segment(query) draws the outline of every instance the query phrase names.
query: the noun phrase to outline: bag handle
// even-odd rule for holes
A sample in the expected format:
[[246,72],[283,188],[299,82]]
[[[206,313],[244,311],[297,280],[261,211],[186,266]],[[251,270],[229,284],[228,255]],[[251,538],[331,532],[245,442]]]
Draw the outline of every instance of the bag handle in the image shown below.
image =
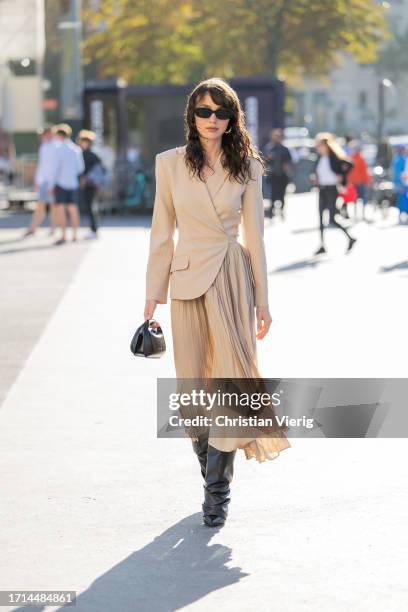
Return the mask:
[[[146,319],[146,321],[144,323],[144,328],[147,329],[150,327],[150,323],[152,322],[156,323],[158,322],[154,319]],[[156,327],[151,328],[153,329],[155,333],[163,333],[160,325],[159,325]]]

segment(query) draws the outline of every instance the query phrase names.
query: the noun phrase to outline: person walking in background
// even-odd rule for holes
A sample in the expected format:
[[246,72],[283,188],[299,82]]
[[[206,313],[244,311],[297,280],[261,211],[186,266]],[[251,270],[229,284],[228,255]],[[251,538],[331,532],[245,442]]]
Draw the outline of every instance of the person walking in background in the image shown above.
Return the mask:
[[287,186],[289,182],[289,171],[292,160],[291,154],[288,148],[282,144],[283,137],[283,133],[281,129],[273,129],[270,133],[270,139],[264,147],[262,152],[265,159],[267,172],[266,175],[270,184],[271,194],[271,207],[269,210],[269,217],[272,218],[275,214],[275,208],[276,202],[280,202],[280,213],[282,218],[284,218],[285,195]]
[[50,126],[43,130],[38,155],[38,161],[34,181],[34,185],[35,189],[38,194],[38,199],[35,210],[32,216],[31,222],[29,227],[24,234],[24,236],[33,235],[38,227],[42,222],[46,214],[47,206],[49,207],[51,229],[49,234],[53,234],[57,225],[56,209],[54,205],[54,200],[53,196],[49,191],[53,177],[56,151],[56,143]]
[[391,168],[392,174],[393,190],[396,195],[396,204],[399,210],[399,220],[402,221],[403,215],[408,213],[408,199],[407,194],[408,172],[406,150],[404,146],[398,146],[392,159]]
[[354,140],[351,144],[351,159],[354,164],[348,175],[348,181],[354,186],[357,193],[357,198],[355,202],[355,217],[357,220],[357,205],[358,201],[362,201],[362,220],[366,219],[365,213],[367,200],[367,186],[371,183],[371,179],[366,162],[361,154],[361,147],[359,143]]
[[65,207],[67,207],[72,229],[72,240],[77,241],[77,230],[79,226],[79,213],[78,208],[79,186],[79,176],[85,171],[85,166],[81,148],[71,141],[72,130],[68,124],[60,124],[54,127],[56,139],[58,143],[55,154],[55,162],[53,174],[50,187],[50,193],[54,194],[58,217],[61,230],[61,237],[55,244],[60,245],[66,242],[66,222]]
[[348,173],[352,167],[352,162],[337,143],[334,136],[329,133],[321,133],[316,136],[316,146],[318,153],[318,157],[315,168],[315,173],[311,176],[312,183],[318,186],[319,190],[319,214],[321,245],[318,250],[313,254],[317,255],[326,253],[326,249],[324,243],[324,234],[323,213],[326,208],[329,211],[330,219],[334,226],[343,231],[349,240],[347,251],[350,251],[356,241],[348,232],[335,218],[337,211],[336,204],[339,193],[338,188],[338,184],[342,188],[346,187]]
[[84,171],[80,178],[80,208],[88,218],[90,225],[90,232],[85,238],[97,238],[98,224],[97,212],[94,207],[94,201],[98,188],[103,185],[104,171],[100,158],[96,154],[91,147],[95,139],[95,133],[89,130],[80,130],[77,141],[82,151],[84,163]]
[[354,139],[352,134],[348,133],[347,133],[344,138],[344,144],[343,148],[345,153],[348,157],[351,157],[352,153],[352,143]]

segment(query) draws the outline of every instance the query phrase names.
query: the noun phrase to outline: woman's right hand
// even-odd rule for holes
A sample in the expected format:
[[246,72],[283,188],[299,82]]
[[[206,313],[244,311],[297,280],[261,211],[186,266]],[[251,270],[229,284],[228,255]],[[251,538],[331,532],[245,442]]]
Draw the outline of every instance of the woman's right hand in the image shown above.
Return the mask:
[[156,300],[150,299],[152,300],[146,300],[145,304],[144,315],[145,320],[154,318],[153,317],[153,315],[157,304]]

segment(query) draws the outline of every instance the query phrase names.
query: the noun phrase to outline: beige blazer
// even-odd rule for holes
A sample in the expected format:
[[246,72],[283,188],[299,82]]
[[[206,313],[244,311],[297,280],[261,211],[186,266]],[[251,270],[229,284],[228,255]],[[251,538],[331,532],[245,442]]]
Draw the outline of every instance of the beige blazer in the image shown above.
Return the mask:
[[[156,190],[151,227],[149,253],[146,274],[146,299],[153,299],[162,304],[167,302],[168,289],[170,283],[170,298],[186,300],[198,297],[207,291],[216,277],[228,248],[229,242],[238,240],[249,252],[255,287],[255,306],[268,306],[267,268],[264,243],[264,210],[262,190],[262,166],[255,157],[250,158],[252,176],[256,178],[243,185],[235,180],[229,180],[219,157],[214,173],[204,182],[190,176],[183,159],[186,145],[157,153],[155,162]],[[175,247],[174,238],[177,223],[178,239]]]

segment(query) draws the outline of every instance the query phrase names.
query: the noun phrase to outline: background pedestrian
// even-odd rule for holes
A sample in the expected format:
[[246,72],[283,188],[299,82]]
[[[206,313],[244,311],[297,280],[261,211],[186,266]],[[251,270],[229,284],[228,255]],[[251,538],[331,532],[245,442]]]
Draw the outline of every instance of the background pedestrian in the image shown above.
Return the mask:
[[35,190],[38,194],[38,199],[35,210],[33,214],[29,228],[25,232],[24,236],[33,235],[37,228],[42,222],[46,214],[47,207],[49,208],[51,229],[50,234],[53,234],[57,225],[57,212],[54,203],[54,198],[50,190],[51,183],[53,179],[56,154],[56,144],[51,127],[46,127],[41,136],[41,142],[38,154],[38,161],[34,181],[34,186]]
[[341,190],[346,186],[348,173],[352,167],[352,162],[346,155],[343,150],[336,142],[334,135],[327,133],[321,133],[316,136],[316,146],[318,153],[318,157],[315,168],[315,172],[312,176],[312,181],[319,187],[319,212],[321,247],[315,252],[315,256],[327,252],[324,243],[324,231],[323,214],[324,210],[328,210],[330,221],[333,225],[345,233],[349,241],[347,251],[350,251],[356,241],[340,223],[334,218],[338,211],[336,205],[339,194],[339,186]]
[[92,144],[95,140],[95,132],[83,129],[79,133],[77,141],[82,151],[84,163],[84,171],[80,178],[80,208],[88,218],[90,226],[90,233],[85,237],[90,238],[98,238],[97,232],[99,225],[97,211],[95,204],[95,197],[99,187],[103,186],[105,173],[100,159],[96,153],[92,150]]
[[72,229],[72,240],[77,241],[77,230],[79,226],[79,212],[78,208],[79,194],[79,177],[84,171],[85,167],[81,148],[71,141],[72,130],[70,126],[66,124],[58,124],[54,129],[58,146],[56,150],[54,171],[50,192],[54,194],[57,208],[59,222],[61,229],[61,238],[54,243],[58,245],[66,243],[66,221],[65,208],[67,209]]
[[280,129],[273,129],[270,133],[270,139],[263,148],[263,153],[267,171],[267,179],[270,183],[271,195],[271,207],[269,210],[269,217],[272,218],[275,214],[275,206],[278,201],[280,204],[280,215],[284,219],[285,194],[289,180],[290,165],[292,161],[291,153],[287,147],[283,145],[283,131]]

